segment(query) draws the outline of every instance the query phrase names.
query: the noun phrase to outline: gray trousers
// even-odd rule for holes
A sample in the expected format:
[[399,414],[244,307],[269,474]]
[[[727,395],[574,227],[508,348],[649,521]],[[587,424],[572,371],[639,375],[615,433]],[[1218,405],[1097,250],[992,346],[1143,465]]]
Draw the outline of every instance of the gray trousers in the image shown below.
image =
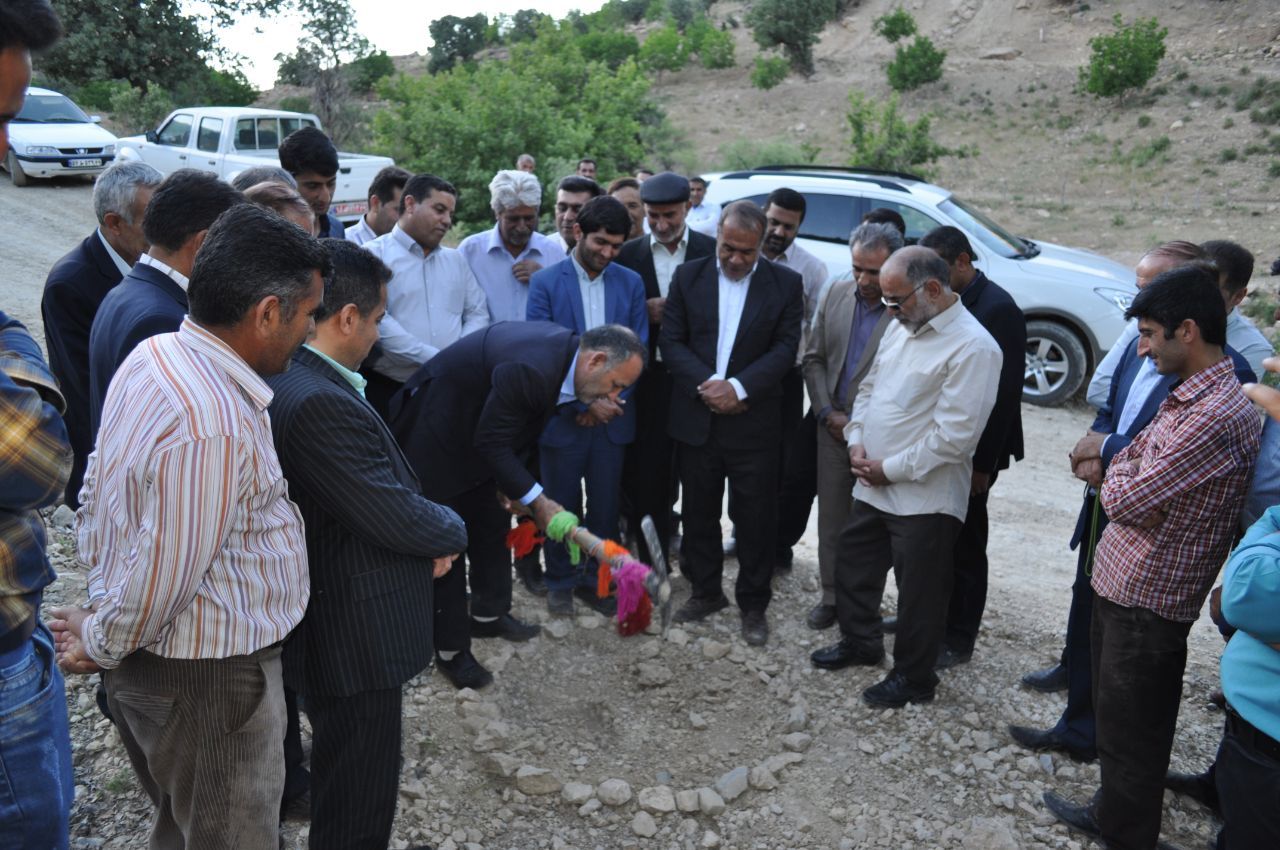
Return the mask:
[[282,749],[286,720],[278,645],[248,655],[214,660],[169,660],[141,650],[127,657],[118,668],[104,673],[109,708],[139,780],[157,808],[148,847],[156,850],[274,850],[279,846],[278,827],[285,772]]
[[835,440],[820,422],[817,427],[817,471],[818,527],[818,555],[822,594],[821,604],[834,606],[836,602],[835,577],[840,535],[848,521],[853,504],[852,492],[855,480],[851,470],[847,448],[844,442]]

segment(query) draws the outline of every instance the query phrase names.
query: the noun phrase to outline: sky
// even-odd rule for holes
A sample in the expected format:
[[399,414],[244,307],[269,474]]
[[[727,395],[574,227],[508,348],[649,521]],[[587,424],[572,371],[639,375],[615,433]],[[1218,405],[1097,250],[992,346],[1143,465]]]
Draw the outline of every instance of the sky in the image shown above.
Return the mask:
[[[491,18],[500,14],[511,14],[523,8],[533,8],[561,19],[571,10],[594,11],[603,5],[603,0],[458,0],[454,3],[423,2],[419,0],[351,0],[357,16],[359,32],[377,49],[384,50],[392,56],[427,52],[430,45],[428,28],[431,21],[446,14],[466,17],[481,11]],[[247,17],[218,35],[220,44],[247,60],[241,68],[252,84],[261,89],[269,88],[274,84],[276,69],[275,54],[292,53],[302,32],[300,18],[295,15],[273,17],[268,20]]]

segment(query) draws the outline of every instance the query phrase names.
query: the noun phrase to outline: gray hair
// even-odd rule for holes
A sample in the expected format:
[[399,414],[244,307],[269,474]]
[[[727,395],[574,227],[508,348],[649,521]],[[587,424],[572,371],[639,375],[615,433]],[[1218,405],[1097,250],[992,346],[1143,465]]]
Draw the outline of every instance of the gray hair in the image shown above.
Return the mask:
[[263,182],[279,183],[297,190],[297,180],[286,170],[278,166],[263,165],[249,168],[235,176],[231,183],[234,188],[242,192],[251,187]]
[[[892,254],[904,246],[904,238],[901,232],[891,224],[883,223],[863,223],[853,230],[850,237],[849,244],[851,250],[857,245],[861,245],[864,250],[874,251],[880,249],[886,250],[888,254]],[[944,283],[947,278],[944,274]]]
[[635,356],[639,356],[643,364],[647,357],[647,348],[636,333],[628,327],[617,324],[605,324],[587,331],[580,337],[580,349],[584,350],[604,352],[607,356],[605,369],[613,369]]
[[489,184],[491,195],[491,207],[496,214],[500,214],[504,211],[518,206],[529,206],[536,209],[540,207],[541,197],[541,186],[537,178],[531,173],[518,170],[503,170],[498,172]]
[[132,208],[138,188],[157,188],[163,180],[163,176],[155,167],[140,161],[118,160],[102,172],[95,182],[93,193],[94,210],[99,224],[105,223],[107,213],[115,212],[130,225],[138,223],[133,221]]

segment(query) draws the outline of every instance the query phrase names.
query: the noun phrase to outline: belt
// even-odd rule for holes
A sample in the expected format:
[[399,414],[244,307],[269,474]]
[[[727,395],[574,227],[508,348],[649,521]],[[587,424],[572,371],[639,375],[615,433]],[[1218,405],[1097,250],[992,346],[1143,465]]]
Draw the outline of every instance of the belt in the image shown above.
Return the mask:
[[1280,742],[1258,729],[1237,713],[1235,709],[1228,704],[1226,714],[1226,726],[1227,732],[1235,737],[1246,747],[1256,752],[1275,760],[1280,761]]

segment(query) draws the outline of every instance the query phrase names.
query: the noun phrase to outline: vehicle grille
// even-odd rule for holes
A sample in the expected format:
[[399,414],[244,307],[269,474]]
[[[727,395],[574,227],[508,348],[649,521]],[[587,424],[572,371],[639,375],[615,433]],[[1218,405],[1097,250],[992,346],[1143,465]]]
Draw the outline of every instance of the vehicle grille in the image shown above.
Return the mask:
[[73,156],[80,155],[96,155],[101,154],[103,149],[100,147],[73,148],[58,148],[60,153]]

